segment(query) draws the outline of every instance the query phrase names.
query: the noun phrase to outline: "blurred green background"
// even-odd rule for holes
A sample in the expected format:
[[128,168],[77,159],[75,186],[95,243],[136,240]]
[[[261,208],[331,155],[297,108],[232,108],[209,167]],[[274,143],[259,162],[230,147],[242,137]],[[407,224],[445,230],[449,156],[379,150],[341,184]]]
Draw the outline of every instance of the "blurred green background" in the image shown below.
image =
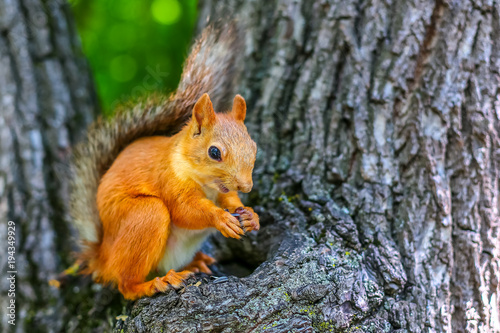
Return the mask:
[[197,13],[197,0],[76,0],[71,1],[78,28],[82,41],[84,52],[90,62],[102,108],[105,114],[110,114],[118,103],[146,95],[154,91],[171,91],[176,88],[181,72],[182,66],[192,39]]

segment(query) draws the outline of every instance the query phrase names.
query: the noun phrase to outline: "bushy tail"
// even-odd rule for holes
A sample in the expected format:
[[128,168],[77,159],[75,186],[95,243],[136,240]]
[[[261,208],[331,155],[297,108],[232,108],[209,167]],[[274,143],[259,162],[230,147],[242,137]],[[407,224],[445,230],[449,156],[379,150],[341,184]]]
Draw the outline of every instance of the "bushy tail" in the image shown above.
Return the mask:
[[96,204],[96,193],[101,178],[122,150],[133,141],[141,137],[155,135],[172,135],[179,131],[191,116],[193,105],[202,94],[208,93],[214,104],[220,106],[229,101],[234,95],[235,82],[238,74],[241,37],[234,22],[217,27],[211,26],[206,28],[193,46],[184,66],[184,70],[177,91],[169,96],[161,97],[152,97],[132,107],[118,110],[112,119],[100,119],[90,126],[86,140],[75,149],[72,168],[73,176],[71,199],[71,211],[74,222],[78,229],[83,249],[80,257],[88,260],[93,248],[101,242],[101,225]]

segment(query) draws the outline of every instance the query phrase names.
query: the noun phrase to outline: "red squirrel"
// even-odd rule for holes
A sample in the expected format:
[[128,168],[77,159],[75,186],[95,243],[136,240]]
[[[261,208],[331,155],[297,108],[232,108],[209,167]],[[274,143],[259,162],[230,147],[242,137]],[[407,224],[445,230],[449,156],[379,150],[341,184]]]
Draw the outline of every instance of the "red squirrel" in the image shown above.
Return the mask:
[[[219,100],[226,98],[236,64],[230,54],[238,42],[237,34],[230,29],[219,31],[208,27],[192,50],[187,62],[177,91],[167,99],[151,99],[128,112],[119,112],[114,119],[98,121],[89,131],[87,141],[76,150],[74,166],[75,177],[71,199],[73,216],[80,233],[83,247],[78,257],[83,266],[81,274],[91,274],[96,282],[116,285],[125,298],[132,300],[164,291],[170,286],[179,287],[183,281],[195,272],[211,273],[208,266],[216,260],[199,251],[203,241],[213,232],[220,231],[225,237],[240,238],[246,231],[259,230],[259,218],[252,208],[244,207],[236,191],[249,192],[252,188],[252,172],[256,156],[256,144],[250,137],[244,124],[246,113],[246,101],[238,94],[234,99],[232,109],[229,113],[215,113],[208,92]],[[161,276],[148,280],[148,275],[156,272]],[[239,219],[230,213],[240,214]]]

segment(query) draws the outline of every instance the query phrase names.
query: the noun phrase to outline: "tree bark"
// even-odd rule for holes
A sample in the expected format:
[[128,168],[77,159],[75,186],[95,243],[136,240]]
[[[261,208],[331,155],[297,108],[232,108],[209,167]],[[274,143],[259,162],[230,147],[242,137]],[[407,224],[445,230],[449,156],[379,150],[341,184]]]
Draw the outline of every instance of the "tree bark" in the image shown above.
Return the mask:
[[[262,229],[239,242],[216,237],[204,246],[221,261],[214,269],[217,275],[236,274],[218,279],[198,274],[185,288],[130,303],[127,311],[117,293],[80,280],[59,291],[46,283],[70,263],[74,243],[67,213],[67,168],[70,149],[97,112],[94,92],[67,5],[57,1],[0,1],[0,185],[1,245],[7,237],[7,220],[16,222],[16,327],[7,324],[8,296],[0,299],[0,330],[30,331],[104,331],[114,324],[116,331],[214,332],[323,332],[500,332],[500,265],[499,206],[500,6],[496,1],[426,1],[224,0],[203,2],[200,11],[200,28],[208,17],[226,17],[228,8],[246,24],[245,37],[244,62],[239,88],[248,105],[247,125],[259,148],[252,193],[245,199],[261,214]],[[8,270],[5,248],[0,250],[1,276]],[[3,277],[0,286],[3,296],[11,286]],[[127,314],[114,323],[115,315]]]
[[[14,1],[0,0],[0,225],[0,268],[1,272],[0,331],[26,332],[31,331],[62,331],[71,328],[78,315],[86,319],[85,299],[79,298],[76,284],[67,291],[49,287],[48,280],[54,278],[71,263],[71,252],[76,248],[68,217],[68,161],[71,147],[81,136],[98,111],[94,89],[87,64],[82,54],[69,6],[65,1],[51,1],[29,0]],[[15,223],[15,243],[14,266],[8,265],[7,239],[8,221]],[[12,287],[6,277],[15,275],[15,298],[6,296]],[[6,308],[15,299],[15,326],[9,324],[11,310]],[[95,294],[87,292],[84,296],[91,297]]]
[[221,0],[203,2],[199,20],[205,22],[207,16],[217,17],[230,8],[246,25],[244,51],[244,69],[239,88],[249,106],[247,125],[260,150],[254,174],[255,187],[247,202],[256,206],[262,218],[262,230],[238,243],[215,238],[210,245],[227,266],[244,263],[249,269],[258,266],[249,276],[215,279],[201,277],[191,280],[186,288],[136,302],[123,322],[119,321],[115,331],[136,332],[154,331],[181,332],[315,332],[500,332],[499,204],[500,26],[500,4],[495,1],[425,1]]

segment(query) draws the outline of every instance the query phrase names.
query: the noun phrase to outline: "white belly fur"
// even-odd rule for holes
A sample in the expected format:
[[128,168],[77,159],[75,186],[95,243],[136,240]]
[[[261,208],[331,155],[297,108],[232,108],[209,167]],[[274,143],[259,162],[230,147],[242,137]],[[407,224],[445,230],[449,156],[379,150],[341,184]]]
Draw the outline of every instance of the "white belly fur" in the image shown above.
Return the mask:
[[181,269],[191,262],[195,254],[200,248],[202,244],[210,234],[214,233],[217,230],[213,228],[198,230],[180,228],[172,224],[165,251],[163,258],[160,261],[158,265],[158,269],[162,274],[166,274],[171,269],[177,270]]
[[[171,269],[177,270],[181,269],[191,262],[195,254],[209,235],[217,231],[215,228],[210,228],[199,230],[188,229],[180,228],[171,223],[171,228],[163,258],[160,261],[158,265],[158,269],[162,274],[166,274]],[[218,191],[210,188],[205,188],[204,190],[207,198],[215,203],[217,197]]]

